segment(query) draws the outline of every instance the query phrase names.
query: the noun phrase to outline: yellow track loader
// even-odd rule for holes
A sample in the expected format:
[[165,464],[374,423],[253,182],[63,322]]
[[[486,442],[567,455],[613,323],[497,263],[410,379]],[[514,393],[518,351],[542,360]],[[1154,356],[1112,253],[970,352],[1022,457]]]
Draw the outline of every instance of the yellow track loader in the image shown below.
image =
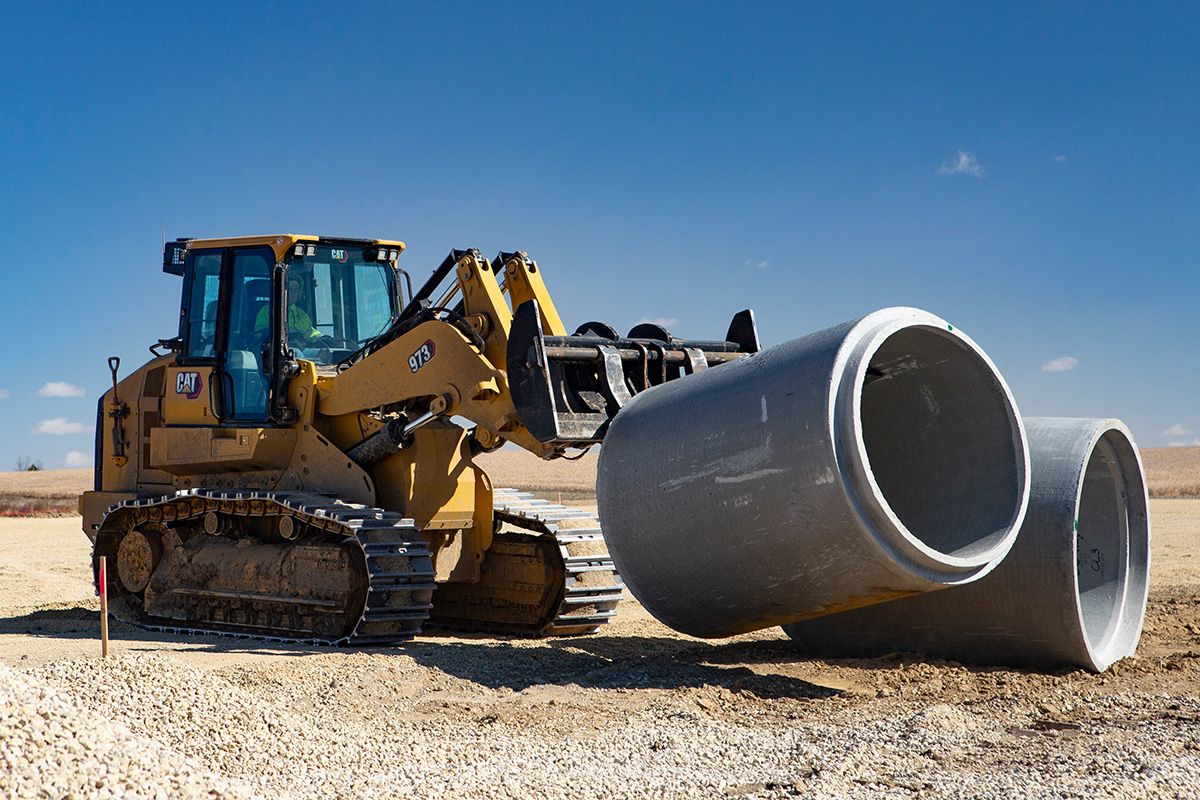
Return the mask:
[[122,379],[117,358],[108,360],[114,386],[99,401],[94,490],[80,497],[84,530],[93,543],[93,570],[106,556],[110,607],[119,618],[148,628],[333,643],[383,643],[406,640],[428,623],[452,628],[503,633],[572,634],[593,632],[613,616],[622,588],[594,515],[495,487],[474,459],[509,442],[550,460],[601,442],[610,420],[632,396],[661,383],[753,353],[759,348],[752,312],[739,312],[722,341],[680,340],[657,325],[641,324],[622,337],[605,324],[589,322],[568,336],[535,263],[524,252],[503,252],[490,262],[476,250],[452,251],[417,291],[397,261],[405,246],[397,241],[289,235],[177,240],[164,246],[163,271],[183,278],[179,334],[150,347],[155,358]]

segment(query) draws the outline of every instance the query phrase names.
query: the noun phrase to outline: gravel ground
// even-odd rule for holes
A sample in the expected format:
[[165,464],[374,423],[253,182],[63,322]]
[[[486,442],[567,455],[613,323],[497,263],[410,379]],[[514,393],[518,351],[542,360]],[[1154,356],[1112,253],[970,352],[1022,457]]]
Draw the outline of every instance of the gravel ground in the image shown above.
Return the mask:
[[[11,798],[163,798],[254,797],[253,789],[238,782],[232,782],[151,737],[131,732],[130,728],[78,702],[78,698],[53,688],[50,682],[22,674],[0,664],[0,795]],[[106,683],[110,689],[120,691],[116,684]]]
[[898,654],[879,659],[826,661],[797,658],[778,629],[712,642],[681,636],[656,623],[633,600],[622,603],[618,621],[598,636],[554,640],[504,639],[431,634],[400,648],[350,650],[296,647],[211,637],[177,638],[113,624],[113,657],[97,659],[95,601],[88,588],[86,548],[77,520],[0,520],[0,759],[0,797],[472,797],[997,797],[1195,797],[1200,786],[1200,564],[1195,563],[1200,501],[1155,501],[1155,563],[1149,616],[1139,655],[1098,676],[1071,670],[1049,674],[973,667]]
[[[52,774],[58,782],[48,797],[91,785],[146,791],[169,787],[170,797],[209,790],[213,796],[374,797],[384,793],[415,797],[703,796],[788,797],[1187,797],[1200,783],[1200,699],[1163,693],[1096,694],[1081,673],[1045,678],[1036,703],[1021,700],[1021,674],[996,672],[987,699],[938,702],[980,681],[965,667],[901,662],[873,696],[729,668],[733,680],[703,682],[705,669],[685,659],[672,677],[674,659],[618,657],[565,683],[560,664],[538,665],[532,648],[480,645],[491,663],[531,662],[526,680],[470,680],[427,665],[421,656],[379,652],[326,652],[210,671],[156,653],[73,659],[35,668],[26,676],[7,670],[0,677],[24,701],[14,729],[30,732],[11,758],[18,785],[32,786]],[[60,719],[64,734],[44,735]],[[51,717],[40,729],[35,723],[46,709]],[[86,751],[81,744],[97,734],[98,742]]]

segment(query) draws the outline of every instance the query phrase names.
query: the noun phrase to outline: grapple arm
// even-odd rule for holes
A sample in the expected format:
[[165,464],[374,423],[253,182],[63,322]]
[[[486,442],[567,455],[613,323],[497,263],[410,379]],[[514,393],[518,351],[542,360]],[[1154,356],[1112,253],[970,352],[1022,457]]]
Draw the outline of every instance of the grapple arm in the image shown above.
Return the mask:
[[645,323],[635,326],[624,338],[608,325],[588,322],[570,336],[545,336],[537,300],[528,300],[516,309],[510,329],[506,360],[507,379],[513,403],[524,426],[541,442],[556,445],[586,445],[602,441],[609,422],[634,395],[653,386],[758,352],[759,345],[753,312],[748,309],[736,314],[723,341],[677,339],[661,326]]

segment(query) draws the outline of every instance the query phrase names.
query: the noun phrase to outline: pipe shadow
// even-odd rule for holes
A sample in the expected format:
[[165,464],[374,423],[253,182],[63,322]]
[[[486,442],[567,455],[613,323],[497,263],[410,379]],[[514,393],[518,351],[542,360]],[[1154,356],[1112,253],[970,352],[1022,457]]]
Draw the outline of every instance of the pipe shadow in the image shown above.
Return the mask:
[[[432,628],[414,640],[388,647],[349,647],[273,641],[233,634],[192,634],[148,630],[110,617],[110,637],[132,650],[159,651],[164,645],[195,652],[287,656],[364,652],[382,655],[407,655],[422,665],[492,688],[507,688],[518,691],[537,685],[576,685],[583,688],[670,688],[720,686],[766,698],[820,699],[840,694],[842,690],[791,677],[778,671],[803,663],[891,672],[916,664],[962,668],[977,674],[998,673],[1068,674],[1078,671],[1078,667],[1063,666],[1055,668],[965,661],[905,650],[870,656],[798,648],[788,639],[710,641],[659,636],[598,635],[543,639],[464,634]],[[16,616],[0,617],[0,635],[21,635],[69,640],[93,640],[99,637],[99,611],[85,606],[34,609]],[[768,668],[757,673],[751,666]]]
[[422,665],[492,688],[506,688],[517,691],[540,685],[569,685],[584,688],[623,689],[672,689],[717,686],[767,699],[822,699],[842,694],[842,689],[824,686],[778,672],[760,673],[749,668],[746,663],[789,665],[796,663],[795,656],[778,648],[775,642],[763,642],[708,644],[666,637],[605,635],[601,636],[546,640],[544,646],[516,646],[504,640],[433,642],[419,639],[401,651]]
[[[789,639],[709,641],[661,636],[599,635],[544,639],[464,634],[433,628],[413,641],[389,647],[347,647],[271,641],[231,634],[188,634],[149,630],[110,618],[110,637],[132,650],[159,651],[166,645],[194,652],[288,656],[365,652],[386,656],[407,655],[422,665],[492,688],[506,688],[516,691],[539,685],[574,685],[583,688],[674,688],[720,686],[765,698],[821,699],[840,694],[841,690],[786,675],[779,671],[804,663],[822,663],[834,668],[867,669],[890,673],[918,663],[963,668],[979,674],[1000,672],[1066,674],[1078,668],[1038,669],[1025,666],[963,661],[914,652],[895,652],[871,656],[798,650]],[[32,610],[16,616],[0,617],[0,635],[21,635],[69,640],[93,640],[99,637],[99,610],[82,606]]]
[[[363,652],[386,656],[409,656],[419,664],[491,688],[507,688],[518,691],[536,686],[555,685],[616,689],[660,688],[665,689],[717,686],[767,699],[821,699],[838,695],[842,691],[776,672],[758,673],[746,665],[789,665],[799,660],[782,642],[770,641],[709,643],[667,637],[603,635],[553,639],[501,638],[432,631],[410,642],[390,647],[341,647],[265,641],[228,635],[187,635],[147,630],[114,619],[110,621],[110,637],[130,649],[161,650],[163,645],[174,645],[190,651],[291,656]],[[0,633],[62,639],[96,639],[98,635],[98,610],[77,606],[53,609],[38,609],[16,616],[0,618]]]

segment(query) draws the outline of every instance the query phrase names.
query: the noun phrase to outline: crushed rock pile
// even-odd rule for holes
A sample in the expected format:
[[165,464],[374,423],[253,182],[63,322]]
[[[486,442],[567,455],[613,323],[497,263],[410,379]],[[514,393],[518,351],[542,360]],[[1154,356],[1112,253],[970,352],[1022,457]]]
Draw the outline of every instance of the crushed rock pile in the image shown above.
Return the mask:
[[[1200,700],[1148,695],[1087,698],[1089,715],[1055,722],[1063,710],[1015,704],[1010,698],[951,705],[925,699],[780,699],[769,702],[704,684],[646,691],[534,682],[524,688],[488,686],[422,664],[403,653],[318,653],[297,658],[282,656],[265,668],[236,664],[211,672],[162,655],[59,661],[20,674],[9,671],[4,730],[38,727],[30,718],[44,709],[70,733],[48,753],[26,735],[5,764],[15,764],[25,788],[44,775],[79,771],[109,794],[62,790],[50,796],[255,797],[980,797],[1119,796],[1184,797],[1200,780],[1200,733],[1179,727],[1179,718],[1200,719]],[[87,750],[81,741],[103,731],[101,750]]]
[[39,679],[0,664],[0,796],[14,798],[164,798],[252,798],[255,794],[240,784],[220,777],[158,741],[133,733],[128,727],[87,709]]

